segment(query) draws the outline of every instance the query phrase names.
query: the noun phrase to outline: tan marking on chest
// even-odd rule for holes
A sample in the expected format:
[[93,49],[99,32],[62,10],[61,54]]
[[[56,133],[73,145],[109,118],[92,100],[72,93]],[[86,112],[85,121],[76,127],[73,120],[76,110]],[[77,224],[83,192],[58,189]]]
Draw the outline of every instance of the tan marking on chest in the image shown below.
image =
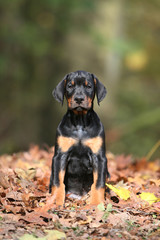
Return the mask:
[[100,149],[102,145],[102,138],[100,137],[97,137],[93,138],[87,139],[83,141],[83,145],[87,146],[88,147],[92,150],[92,152],[96,154]]
[[58,145],[60,148],[62,152],[67,152],[69,149],[71,147],[77,143],[77,140],[73,138],[69,137],[59,136],[57,141]]

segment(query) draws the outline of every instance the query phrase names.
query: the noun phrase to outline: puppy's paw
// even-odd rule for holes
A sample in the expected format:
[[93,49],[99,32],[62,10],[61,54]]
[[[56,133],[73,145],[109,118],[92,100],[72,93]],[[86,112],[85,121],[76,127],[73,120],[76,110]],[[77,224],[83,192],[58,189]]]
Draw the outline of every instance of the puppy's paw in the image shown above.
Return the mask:
[[97,205],[103,202],[104,202],[104,193],[105,189],[103,188],[98,188],[98,189],[94,186],[96,185],[92,185],[91,190],[91,194],[89,199],[88,202],[90,205]]
[[62,206],[64,204],[65,200],[65,185],[63,184],[62,183],[59,187],[55,186],[52,187],[52,195],[54,195],[55,203],[57,206]]

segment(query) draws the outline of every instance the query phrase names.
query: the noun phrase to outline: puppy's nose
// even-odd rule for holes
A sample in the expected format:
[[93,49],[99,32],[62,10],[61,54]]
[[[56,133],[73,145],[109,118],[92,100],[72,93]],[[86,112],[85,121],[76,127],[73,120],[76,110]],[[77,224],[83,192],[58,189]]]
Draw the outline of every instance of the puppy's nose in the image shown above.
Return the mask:
[[74,99],[76,103],[80,104],[81,103],[84,101],[84,97],[82,96],[76,96]]

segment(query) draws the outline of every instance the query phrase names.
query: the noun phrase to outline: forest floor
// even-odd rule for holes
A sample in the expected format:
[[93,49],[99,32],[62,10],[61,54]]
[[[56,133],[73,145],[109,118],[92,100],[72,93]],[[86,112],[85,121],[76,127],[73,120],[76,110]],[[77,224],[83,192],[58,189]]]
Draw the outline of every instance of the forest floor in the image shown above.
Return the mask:
[[107,182],[108,186],[111,190],[106,193],[106,199],[104,203],[97,206],[89,206],[87,202],[89,194],[81,199],[72,199],[67,195],[64,208],[56,208],[53,202],[53,197],[48,192],[50,173],[51,160],[54,152],[54,148],[43,150],[36,146],[32,146],[28,152],[24,152],[11,155],[4,155],[0,157],[0,239],[29,240],[80,239],[136,239],[153,239],[158,240],[160,235],[160,168],[158,159],[152,162],[147,162],[145,158],[141,159],[136,159],[131,156],[126,156],[122,155],[116,156],[110,153],[107,154],[109,170],[111,177]]

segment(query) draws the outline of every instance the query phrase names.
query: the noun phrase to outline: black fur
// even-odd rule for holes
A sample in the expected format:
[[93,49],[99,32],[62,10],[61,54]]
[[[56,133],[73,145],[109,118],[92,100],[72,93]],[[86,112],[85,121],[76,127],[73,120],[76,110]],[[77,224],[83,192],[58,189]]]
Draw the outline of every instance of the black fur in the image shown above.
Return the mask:
[[[52,186],[59,186],[59,173],[61,170],[65,171],[64,183],[66,192],[70,192],[82,195],[89,191],[93,182],[93,172],[98,172],[98,178],[96,184],[96,188],[104,188],[106,179],[109,175],[107,167],[107,161],[105,153],[105,135],[103,126],[99,118],[93,109],[93,101],[96,94],[98,104],[103,100],[106,94],[106,89],[103,84],[99,81],[95,75],[84,71],[77,71],[66,75],[53,91],[53,95],[55,99],[63,104],[64,96],[65,96],[68,103],[68,109],[57,129],[55,148],[55,153],[52,162],[52,169],[49,190],[51,193]],[[59,137],[63,137],[66,139],[75,139],[76,143],[71,146],[67,151],[62,151],[67,146],[60,146],[58,141]],[[96,144],[97,139],[101,141],[102,139],[102,143],[96,152],[93,147],[91,149],[84,141],[91,139]]]

